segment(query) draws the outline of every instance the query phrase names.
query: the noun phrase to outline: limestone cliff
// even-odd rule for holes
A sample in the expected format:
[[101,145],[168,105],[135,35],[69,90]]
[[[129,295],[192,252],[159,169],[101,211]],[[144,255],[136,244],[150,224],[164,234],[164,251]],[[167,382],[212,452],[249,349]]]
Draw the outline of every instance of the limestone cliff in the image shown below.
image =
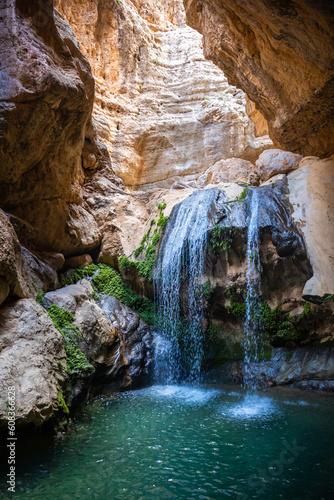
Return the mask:
[[202,38],[195,30],[185,26],[183,5],[181,1],[156,3],[139,1],[101,2],[90,0],[83,2],[57,0],[56,6],[72,27],[80,44],[81,49],[90,62],[96,83],[95,103],[93,117],[98,133],[108,147],[113,169],[130,189],[147,188],[154,186],[169,187],[179,178],[191,179],[218,161],[232,156],[253,160],[271,143],[268,136],[255,138],[253,124],[245,112],[245,97],[243,92],[228,84],[224,74],[203,57]]
[[188,24],[203,34],[205,56],[223,69],[230,83],[244,90],[248,96],[268,121],[271,138],[285,149],[307,155],[328,156],[334,152],[334,121],[333,104],[334,100],[333,41],[334,12],[332,2],[324,1],[297,0],[290,2],[274,2],[259,0],[248,2],[241,0],[184,0]]

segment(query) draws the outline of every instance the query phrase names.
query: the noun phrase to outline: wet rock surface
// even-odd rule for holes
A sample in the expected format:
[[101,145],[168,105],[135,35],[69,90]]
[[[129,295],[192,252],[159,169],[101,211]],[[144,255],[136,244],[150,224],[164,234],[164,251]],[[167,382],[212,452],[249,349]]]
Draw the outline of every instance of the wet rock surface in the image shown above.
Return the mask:
[[[306,389],[312,389],[323,390],[331,392],[334,391],[334,355],[333,348],[329,347],[320,347],[313,349],[298,348],[293,351],[289,351],[281,348],[273,349],[271,359],[266,361],[255,362],[251,364],[250,369],[251,373],[259,382],[262,387],[270,387],[276,385],[282,385]],[[223,367],[223,374],[242,384],[244,367],[242,363],[238,362],[225,365],[227,366]]]

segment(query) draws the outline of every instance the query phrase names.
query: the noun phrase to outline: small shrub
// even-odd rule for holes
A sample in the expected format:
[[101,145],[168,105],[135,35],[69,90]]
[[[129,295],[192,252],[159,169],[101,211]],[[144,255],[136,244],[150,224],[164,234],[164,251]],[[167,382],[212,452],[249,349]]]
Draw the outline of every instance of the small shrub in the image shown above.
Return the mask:
[[38,304],[42,305],[45,293],[45,292],[42,291],[44,290],[39,290],[37,294],[36,299],[35,299]]
[[162,212],[160,212],[159,218],[157,224],[157,225],[161,227],[162,230],[164,230],[167,224],[168,218],[168,216],[164,216]]

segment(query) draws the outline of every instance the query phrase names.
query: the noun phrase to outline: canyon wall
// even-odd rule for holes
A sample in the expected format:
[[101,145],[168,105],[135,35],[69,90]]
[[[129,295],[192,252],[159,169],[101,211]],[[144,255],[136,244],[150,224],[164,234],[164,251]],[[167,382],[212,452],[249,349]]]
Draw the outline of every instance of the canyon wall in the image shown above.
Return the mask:
[[244,0],[184,0],[188,24],[203,34],[204,55],[224,71],[230,83],[242,89],[253,102],[269,123],[270,136],[276,145],[293,152],[324,157],[334,153],[334,75],[333,64],[334,44],[333,40],[334,10],[331,1],[296,0],[292,2],[274,2],[263,0],[248,2]]
[[253,160],[271,143],[268,136],[255,137],[253,124],[245,112],[245,96],[240,90],[228,84],[223,73],[203,56],[202,37],[195,31],[185,25],[183,5],[181,1],[160,3],[122,1],[98,2],[87,0],[81,2],[57,0],[55,5],[74,30],[82,51],[90,62],[96,83],[96,90],[93,117],[98,133],[108,147],[114,171],[123,179],[125,185],[131,189],[147,189],[153,186],[169,187],[180,178],[190,180],[216,162],[233,156]]

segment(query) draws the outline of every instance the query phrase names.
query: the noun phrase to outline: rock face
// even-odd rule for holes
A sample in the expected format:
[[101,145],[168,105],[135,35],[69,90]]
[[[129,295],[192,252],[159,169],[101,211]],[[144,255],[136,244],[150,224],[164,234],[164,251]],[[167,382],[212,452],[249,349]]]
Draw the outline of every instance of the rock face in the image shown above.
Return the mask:
[[247,3],[242,0],[184,0],[188,24],[203,34],[204,54],[224,71],[230,83],[242,89],[254,103],[269,123],[270,135],[276,146],[306,155],[328,156],[334,152],[334,123],[333,102],[334,98],[333,43],[334,14],[331,2],[324,1],[316,2],[304,0],[297,0],[293,2],[266,2],[262,0]]
[[7,0],[1,4],[1,59],[3,64],[0,100],[1,126],[0,159],[0,191],[1,207],[34,227],[34,244],[36,249],[69,252],[81,246],[91,248],[96,245],[91,235],[99,233],[93,218],[83,207],[81,187],[85,179],[80,156],[84,145],[86,126],[91,114],[94,94],[94,83],[89,64],[81,52],[70,27],[53,9],[52,2],[28,2]]
[[12,295],[23,298],[29,295],[29,290],[24,275],[23,266],[23,262],[20,245],[14,230],[5,214],[0,209],[0,304],[10,295]]
[[7,307],[0,312],[0,386],[1,392],[0,403],[1,421],[5,420],[7,412],[6,404],[8,386],[15,386],[16,401],[15,401],[19,422],[28,423],[32,422],[36,425],[40,425],[52,417],[58,406],[58,392],[64,381],[63,370],[66,366],[66,357],[62,337],[43,308],[32,299],[24,299],[17,302],[11,307]]
[[302,294],[310,300],[321,301],[334,294],[334,258],[333,254],[334,242],[334,156],[325,160],[320,160],[312,158],[305,158],[300,164],[300,168],[288,176],[289,192],[289,199],[293,209],[292,216],[303,234],[307,250],[313,270],[313,275],[306,283]]
[[[332,392],[334,389],[334,353],[332,348],[327,347],[321,348],[309,349],[297,348],[292,352],[282,348],[273,349],[272,356],[270,360],[252,363],[250,368],[252,375],[256,377],[264,387],[275,385],[287,385],[304,389],[318,389]],[[226,365],[223,369],[224,374],[235,379],[238,383],[243,381],[243,366],[239,363],[232,363]]]
[[[153,2],[96,2],[92,0],[82,2],[57,0],[56,6],[71,25],[83,51],[91,64],[96,83],[96,91],[93,120],[99,135],[108,147],[113,169],[130,189],[147,188],[154,186],[169,187],[180,178],[190,180],[206,170],[216,162],[233,156],[253,160],[271,143],[268,136],[255,138],[253,124],[245,112],[245,98],[244,93],[229,85],[223,73],[213,64],[204,58],[202,48],[202,37],[195,31],[185,26],[182,1],[164,2],[159,7]],[[94,165],[93,155],[85,159],[85,166]]]

